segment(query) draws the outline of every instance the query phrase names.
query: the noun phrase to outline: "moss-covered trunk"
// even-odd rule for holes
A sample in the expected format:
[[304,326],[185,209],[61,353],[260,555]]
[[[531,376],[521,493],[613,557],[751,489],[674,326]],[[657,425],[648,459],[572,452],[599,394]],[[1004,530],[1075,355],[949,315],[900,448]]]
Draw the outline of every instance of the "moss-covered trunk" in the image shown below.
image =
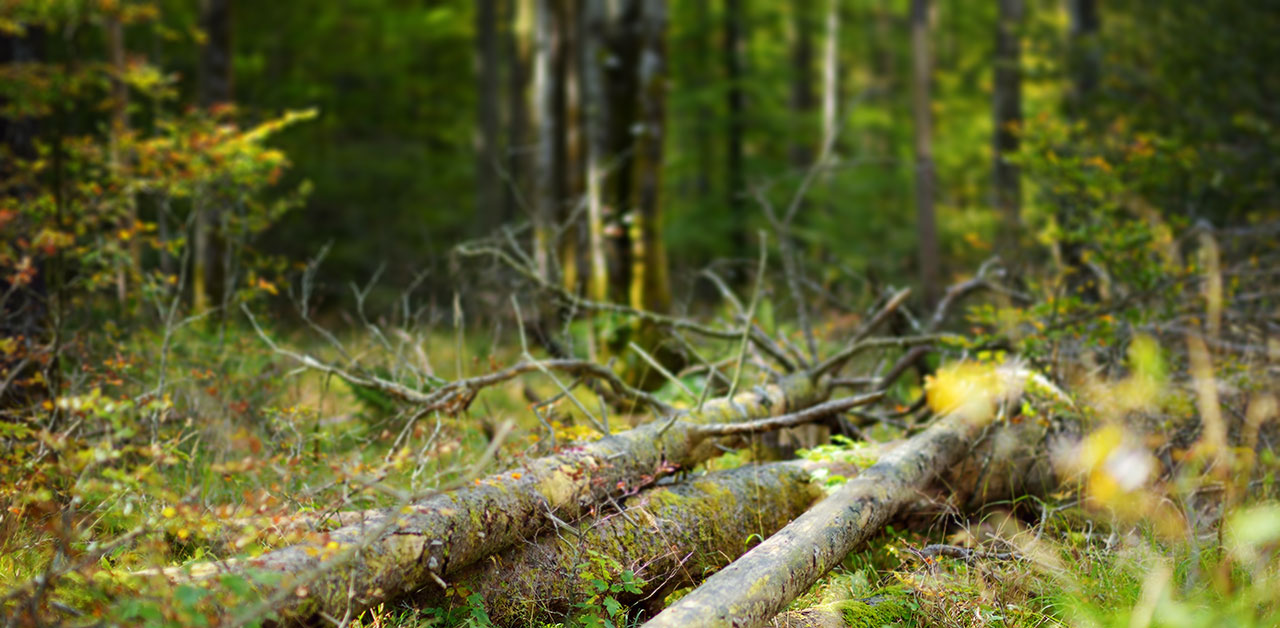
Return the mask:
[[[802,373],[733,397],[708,401],[700,411],[687,411],[675,422],[660,421],[606,437],[584,446],[527,462],[523,467],[476,481],[475,485],[438,494],[400,509],[389,509],[294,546],[287,547],[245,562],[247,568],[284,575],[279,590],[293,592],[276,606],[281,618],[305,619],[323,612],[338,618],[413,591],[436,586],[473,563],[552,526],[554,518],[571,522],[611,499],[637,490],[666,473],[691,467],[719,453],[712,440],[698,437],[694,428],[698,424],[750,421],[804,408],[825,399],[829,391]],[[194,570],[208,576],[220,571],[216,565]]]
[[[648,602],[661,602],[670,591],[699,581],[706,574],[721,568],[753,543],[776,532],[822,496],[822,490],[810,481],[811,464],[795,461],[747,467],[709,474],[674,485],[648,490],[628,500],[624,508],[554,535],[548,535],[477,564],[456,577],[447,596],[437,589],[416,600],[423,606],[480,603],[496,626],[525,626],[563,621],[582,602],[597,612],[605,607],[603,600],[607,594],[620,604],[644,606]],[[600,592],[601,587],[632,581],[635,587],[616,587],[624,590]]]
[[[472,594],[496,625],[519,626],[558,622],[577,610],[575,604],[603,598],[593,580],[620,583],[623,571],[631,571],[639,582],[639,593],[611,592],[617,602],[657,610],[669,591],[692,584],[743,554],[754,541],[770,536],[790,520],[800,515],[821,492],[809,480],[811,471],[820,468],[852,478],[859,470],[851,464],[790,461],[709,474],[672,486],[647,490],[625,502],[625,509],[543,538],[472,566],[454,578],[449,593],[434,589],[415,600],[422,606],[463,605]],[[1043,425],[1027,421],[1016,425],[1000,423],[984,433],[956,464],[950,465],[930,487],[957,508],[972,508],[1028,492],[1042,494],[1052,486],[1053,475],[1046,453],[1048,430]],[[875,613],[853,611],[892,610],[862,601],[850,601],[774,619],[779,625],[820,626],[843,617],[881,617]],[[911,522],[923,517],[933,523],[938,500],[912,500],[901,513]],[[857,452],[856,460],[872,460],[911,445],[909,440]]]
[[735,627],[762,626],[858,546],[877,532],[898,510],[918,496],[919,490],[962,460],[989,422],[971,420],[952,414],[920,434],[887,452],[880,461],[844,485],[841,489],[720,572],[712,576],[697,589],[644,625],[648,628],[731,626]]

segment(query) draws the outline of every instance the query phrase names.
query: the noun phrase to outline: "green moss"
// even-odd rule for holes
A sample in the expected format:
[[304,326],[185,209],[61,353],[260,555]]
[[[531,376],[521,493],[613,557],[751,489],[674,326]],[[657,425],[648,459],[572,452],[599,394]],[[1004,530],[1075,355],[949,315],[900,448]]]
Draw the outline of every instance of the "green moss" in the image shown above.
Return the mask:
[[832,607],[840,611],[846,625],[852,628],[877,628],[887,625],[915,625],[915,619],[919,616],[918,607],[910,590],[905,587],[892,587],[881,590],[872,596],[858,600],[851,600],[833,603]]

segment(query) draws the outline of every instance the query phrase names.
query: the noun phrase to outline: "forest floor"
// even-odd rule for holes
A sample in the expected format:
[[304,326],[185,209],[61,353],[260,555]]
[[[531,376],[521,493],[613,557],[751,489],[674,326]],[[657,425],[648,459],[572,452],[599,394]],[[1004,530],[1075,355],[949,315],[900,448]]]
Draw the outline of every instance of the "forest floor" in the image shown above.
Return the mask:
[[[384,395],[305,368],[271,350],[250,326],[180,327],[167,341],[160,335],[137,334],[84,348],[106,357],[83,373],[93,392],[75,400],[77,417],[98,421],[122,443],[141,431],[155,430],[150,446],[113,447],[110,440],[50,445],[52,451],[118,462],[108,475],[90,463],[61,462],[63,472],[80,474],[76,490],[98,538],[126,535],[142,526],[161,532],[144,541],[95,552],[93,542],[67,553],[53,541],[56,524],[38,516],[52,481],[16,477],[32,458],[9,451],[3,471],[9,510],[0,521],[0,590],[6,590],[6,613],[26,587],[74,556],[91,557],[98,570],[69,569],[41,594],[72,623],[84,623],[83,608],[112,622],[169,625],[216,624],[225,602],[193,589],[127,597],[141,585],[130,578],[149,569],[252,556],[299,540],[281,525],[300,514],[390,507],[403,498],[519,467],[521,462],[600,436],[577,406],[564,399],[541,406],[541,417],[531,411],[536,402],[555,399],[560,386],[537,372],[485,389],[460,413],[423,415]],[[1275,626],[1280,619],[1275,592],[1267,589],[1278,575],[1274,553],[1280,538],[1280,506],[1259,496],[1274,495],[1275,451],[1255,462],[1266,470],[1254,490],[1236,497],[1230,519],[1192,499],[1171,505],[1191,523],[1173,532],[1161,520],[1108,505],[1078,486],[1064,486],[1059,492],[994,503],[969,516],[942,505],[889,526],[791,604],[793,610],[819,606],[841,609],[850,625],[981,626]],[[387,364],[414,359],[418,372],[451,379],[495,371],[520,359],[521,349],[474,333],[458,334],[436,330],[413,336],[422,353],[407,356],[363,331],[326,339],[308,331],[292,331],[275,341],[321,360]],[[491,625],[481,605],[464,603],[452,609],[428,609],[395,601],[346,620],[350,626]],[[833,450],[902,439],[913,426],[881,423],[852,438],[799,451],[818,461]],[[629,625],[626,612],[607,607],[605,595],[581,602],[579,617],[561,625]],[[1221,489],[1224,484],[1175,487],[1187,477],[1171,477],[1147,497],[1159,500]],[[713,460],[690,473],[731,468],[761,459],[761,448],[748,448]],[[921,397],[923,381],[902,381],[889,392],[900,408]],[[165,394],[124,409],[121,401],[154,385]],[[689,404],[670,383],[656,394],[676,406]],[[648,417],[638,410],[612,420],[636,425]],[[744,551],[761,539],[743,538]],[[588,408],[600,401],[584,392]],[[396,372],[384,375],[414,385]]]

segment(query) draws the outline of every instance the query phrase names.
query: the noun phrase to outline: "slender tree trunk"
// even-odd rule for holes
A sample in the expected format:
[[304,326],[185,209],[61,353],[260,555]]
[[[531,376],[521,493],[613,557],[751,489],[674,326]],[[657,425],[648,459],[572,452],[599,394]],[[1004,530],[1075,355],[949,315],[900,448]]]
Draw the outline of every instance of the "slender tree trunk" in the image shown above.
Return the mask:
[[1097,86],[1101,68],[1101,57],[1097,39],[1100,28],[1100,17],[1096,0],[1068,0],[1067,4],[1070,18],[1070,36],[1071,46],[1069,64],[1072,86],[1068,109],[1076,117],[1082,116]]
[[813,157],[812,144],[807,140],[808,130],[812,127],[808,124],[816,105],[813,87],[813,33],[816,21],[814,17],[815,0],[795,0],[792,4],[794,33],[791,54],[791,84],[790,101],[792,134],[789,155],[792,166],[800,171],[811,164]]
[[[1068,63],[1073,87],[1065,102],[1068,115],[1078,121],[1088,123],[1089,102],[1094,98],[1099,77],[1101,60],[1097,39],[1100,27],[1100,19],[1096,0],[1069,0],[1067,4],[1070,17],[1070,46]],[[1069,236],[1060,242],[1061,260],[1068,288],[1088,301],[1097,301],[1101,294],[1095,282],[1091,281],[1084,259],[1084,243]],[[1068,234],[1084,209],[1064,203],[1057,212],[1057,221]]]
[[526,156],[528,125],[528,103],[531,71],[529,67],[530,29],[532,18],[531,0],[506,0],[507,13],[505,20],[507,26],[505,43],[507,60],[507,152],[505,161],[508,173],[508,180],[505,187],[505,216],[509,218],[523,215],[529,208],[525,205],[528,169]]
[[557,147],[562,128],[558,118],[557,71],[561,35],[558,17],[558,0],[535,0],[534,26],[533,81],[533,98],[532,117],[537,137],[533,161],[533,196],[534,256],[537,272],[547,281],[559,281],[552,274],[552,232],[560,198],[556,195],[560,173],[557,157]]
[[[199,100],[202,107],[231,102],[233,93],[232,40],[232,0],[201,0],[201,27],[205,32],[206,40],[201,49],[199,80]],[[213,272],[217,265],[216,255],[217,247],[212,244],[210,231],[217,220],[217,207],[207,198],[196,202],[194,210],[198,212],[193,229],[193,264],[192,273],[193,309],[197,312],[203,312],[208,308],[210,300],[209,289],[214,283]]]
[[[697,118],[694,124],[692,138],[695,143],[694,150],[696,155],[697,171],[694,188],[699,202],[697,207],[704,208],[710,206],[715,164],[715,154],[713,144],[715,140],[715,109],[704,101],[700,101],[697,110]],[[695,18],[697,36],[693,47],[695,58],[688,61],[693,65],[690,73],[696,85],[709,85],[717,78],[714,66],[714,43],[707,34],[713,32],[715,27],[711,13],[712,2],[694,2],[696,11]]]
[[560,78],[560,114],[562,125],[560,159],[561,163],[560,202],[563,235],[560,244],[560,263],[562,270],[562,285],[573,294],[581,294],[586,275],[583,271],[583,255],[586,249],[587,223],[576,210],[584,195],[584,135],[582,125],[582,80],[579,48],[582,44],[581,2],[569,1],[562,6],[561,18],[562,46],[558,61],[558,70]]
[[731,213],[733,228],[730,237],[736,249],[744,254],[752,247],[746,226],[746,180],[744,150],[745,122],[745,96],[743,88],[743,58],[745,53],[744,24],[747,0],[725,0],[723,54],[725,67],[727,120],[726,143],[726,205]]
[[999,13],[996,30],[993,107],[994,119],[993,186],[995,203],[1002,220],[1000,248],[1007,259],[1016,259],[1019,247],[1021,194],[1021,182],[1019,167],[1009,161],[1009,157],[1017,153],[1022,120],[1020,26],[1023,18],[1024,0],[998,0]]
[[[126,70],[126,52],[123,23],[118,15],[112,15],[107,18],[105,27],[108,49],[113,76],[111,82],[111,114],[108,162],[113,176],[120,176],[125,165],[120,145],[128,131],[128,88],[123,79]],[[116,283],[118,301],[122,304],[126,301],[128,277],[131,271],[140,270],[141,259],[140,236],[136,235],[129,240],[129,266],[117,269]],[[126,191],[128,205],[125,229],[132,230],[136,228],[138,220],[136,203]]]
[[913,95],[916,198],[920,274],[923,298],[926,304],[933,304],[937,298],[940,271],[939,251],[936,227],[934,197],[936,184],[932,152],[931,69],[929,0],[911,0],[911,41],[913,56]]
[[659,312],[669,311],[671,300],[666,253],[662,236],[661,175],[665,129],[666,51],[666,0],[640,0],[642,4],[641,47],[636,70],[639,84],[638,123],[639,131],[635,147],[636,157],[634,170],[636,195],[632,226],[633,268],[630,298],[631,307]]
[[823,59],[822,92],[822,150],[827,151],[834,149],[835,140],[839,129],[838,120],[839,84],[838,80],[839,66],[839,12],[840,0],[829,0],[825,18],[825,37]]
[[606,49],[604,39],[607,26],[607,0],[585,0],[583,5],[580,79],[581,77],[586,133],[586,174],[588,219],[589,275],[586,292],[591,300],[608,301],[609,272],[605,251],[603,184],[609,151],[606,115],[605,77]]
[[500,168],[502,149],[500,140],[501,108],[498,21],[498,0],[477,0],[475,4],[475,61],[477,105],[477,122],[474,136],[476,195],[476,225],[483,230],[503,222],[502,187]]

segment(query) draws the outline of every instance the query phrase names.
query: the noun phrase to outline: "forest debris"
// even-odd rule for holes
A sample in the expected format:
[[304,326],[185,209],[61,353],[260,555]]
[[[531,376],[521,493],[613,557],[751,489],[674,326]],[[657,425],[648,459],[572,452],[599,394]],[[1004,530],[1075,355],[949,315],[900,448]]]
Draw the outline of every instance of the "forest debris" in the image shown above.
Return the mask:
[[279,590],[283,592],[252,612],[274,611],[282,617],[300,619],[324,613],[338,618],[426,586],[437,586],[462,568],[551,526],[555,519],[571,521],[592,511],[605,500],[637,491],[666,473],[691,467],[719,453],[710,440],[696,435],[696,425],[752,421],[806,408],[824,400],[830,389],[802,373],[729,397],[708,401],[701,409],[682,412],[674,421],[654,422],[585,445],[531,461],[517,473],[505,473],[477,480],[474,485],[438,494],[337,529],[246,562],[249,569],[285,575]]
[[[771,535],[823,496],[822,488],[811,481],[811,471],[823,465],[799,461],[750,466],[699,476],[674,485],[650,489],[628,500],[625,509],[570,528],[566,533],[548,535],[472,566],[454,578],[448,598],[458,603],[467,599],[478,600],[495,625],[522,626],[561,621],[580,603],[612,597],[616,604],[650,606],[661,603],[671,590],[698,582],[705,574],[724,566],[755,540]],[[430,589],[416,601],[419,605],[436,606],[445,603],[443,592]],[[825,465],[833,471],[852,475],[857,469],[846,465]],[[610,585],[624,581],[632,586],[614,587],[620,590],[599,592],[599,583]]]
[[943,418],[928,429],[888,452],[880,461],[844,485],[838,491],[739,559],[704,582],[701,586],[644,625],[648,628],[734,626],[765,626],[770,619],[854,549],[873,535],[901,508],[915,498],[920,489],[962,458],[990,423],[991,417],[954,413]]

